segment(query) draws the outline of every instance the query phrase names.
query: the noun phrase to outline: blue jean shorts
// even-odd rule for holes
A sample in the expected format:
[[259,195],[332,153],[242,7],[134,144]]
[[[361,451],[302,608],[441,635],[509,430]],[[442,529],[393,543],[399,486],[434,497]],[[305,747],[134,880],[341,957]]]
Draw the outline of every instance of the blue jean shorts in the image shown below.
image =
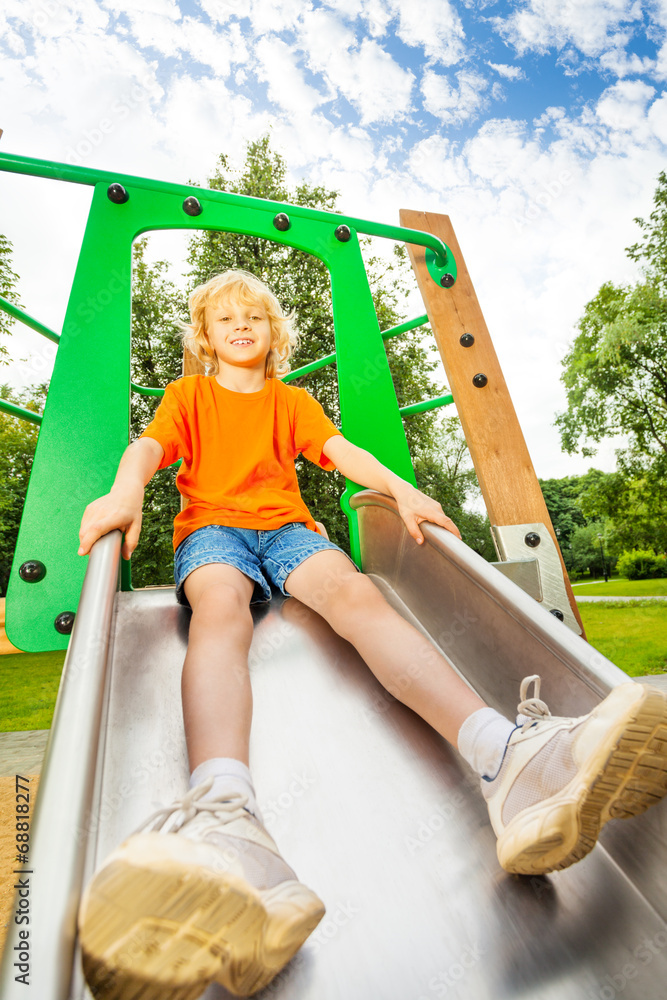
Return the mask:
[[302,522],[290,522],[277,529],[269,530],[241,528],[219,525],[205,526],[194,531],[179,544],[174,556],[174,577],[176,585],[176,599],[179,604],[190,607],[183,585],[188,575],[201,566],[208,564],[222,563],[234,566],[256,583],[250,604],[260,604],[271,600],[271,583],[286,596],[290,596],[283,586],[287,576],[306,559],[314,553],[328,549],[340,551],[349,558],[340,547],[309,528]]

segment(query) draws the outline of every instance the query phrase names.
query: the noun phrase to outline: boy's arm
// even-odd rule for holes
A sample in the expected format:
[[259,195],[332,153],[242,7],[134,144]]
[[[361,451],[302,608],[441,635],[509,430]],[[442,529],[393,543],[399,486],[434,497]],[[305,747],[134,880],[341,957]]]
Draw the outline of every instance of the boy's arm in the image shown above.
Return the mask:
[[162,445],[154,438],[142,437],[130,444],[121,458],[114,483],[109,493],[90,503],[86,508],[83,515],[79,535],[80,542],[79,555],[87,555],[96,540],[116,527],[126,533],[122,550],[123,558],[129,559],[138,543],[141,527],[144,489],[160,465],[164,452]]
[[394,497],[397,502],[399,513],[403,519],[410,534],[419,543],[423,543],[423,536],[418,527],[419,522],[426,520],[439,524],[461,538],[460,532],[454,523],[444,512],[440,504],[405,481],[379,462],[371,453],[358,447],[340,435],[334,435],[326,441],[321,451],[334,463],[339,471],[353,482],[366,487]]

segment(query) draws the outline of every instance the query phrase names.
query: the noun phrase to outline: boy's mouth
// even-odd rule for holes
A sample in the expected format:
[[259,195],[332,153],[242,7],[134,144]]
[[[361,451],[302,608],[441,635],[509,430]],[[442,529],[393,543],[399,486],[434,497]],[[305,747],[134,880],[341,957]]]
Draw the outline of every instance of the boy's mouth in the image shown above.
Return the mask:
[[235,346],[243,346],[252,345],[253,341],[247,338],[240,338],[230,342]]

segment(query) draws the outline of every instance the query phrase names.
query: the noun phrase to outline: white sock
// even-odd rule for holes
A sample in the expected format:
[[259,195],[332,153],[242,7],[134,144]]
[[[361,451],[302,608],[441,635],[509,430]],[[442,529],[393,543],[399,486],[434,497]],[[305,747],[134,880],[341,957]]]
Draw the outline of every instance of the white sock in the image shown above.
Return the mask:
[[214,782],[212,787],[203,798],[205,799],[222,798],[227,791],[240,791],[248,795],[247,807],[263,824],[263,818],[256,801],[255,792],[249,768],[245,763],[235,758],[224,757],[210,759],[203,762],[196,767],[190,776],[189,787],[193,788],[210,776],[214,776]]
[[457,743],[459,752],[477,773],[484,777],[493,779],[498,773],[510,734],[515,729],[515,725],[491,707],[485,707],[474,712],[465,720],[459,731]]

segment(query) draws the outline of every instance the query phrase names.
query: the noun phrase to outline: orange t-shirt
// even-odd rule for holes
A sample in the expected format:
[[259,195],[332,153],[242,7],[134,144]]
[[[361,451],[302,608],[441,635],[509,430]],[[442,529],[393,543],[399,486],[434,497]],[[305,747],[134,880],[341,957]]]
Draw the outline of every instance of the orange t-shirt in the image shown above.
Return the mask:
[[183,458],[175,483],[188,503],[174,520],[173,550],[190,534],[202,526],[217,525],[272,530],[292,521],[300,521],[316,532],[316,525],[300,494],[294,463],[299,453],[329,472],[337,467],[321,452],[328,438],[342,433],[326,415],[321,405],[306,389],[293,387],[276,378],[268,378],[260,391],[247,393],[232,391],[220,385],[213,376],[190,375],[169,383],[152,420],[140,436],[155,438],[165,450],[159,468],[164,468]]

